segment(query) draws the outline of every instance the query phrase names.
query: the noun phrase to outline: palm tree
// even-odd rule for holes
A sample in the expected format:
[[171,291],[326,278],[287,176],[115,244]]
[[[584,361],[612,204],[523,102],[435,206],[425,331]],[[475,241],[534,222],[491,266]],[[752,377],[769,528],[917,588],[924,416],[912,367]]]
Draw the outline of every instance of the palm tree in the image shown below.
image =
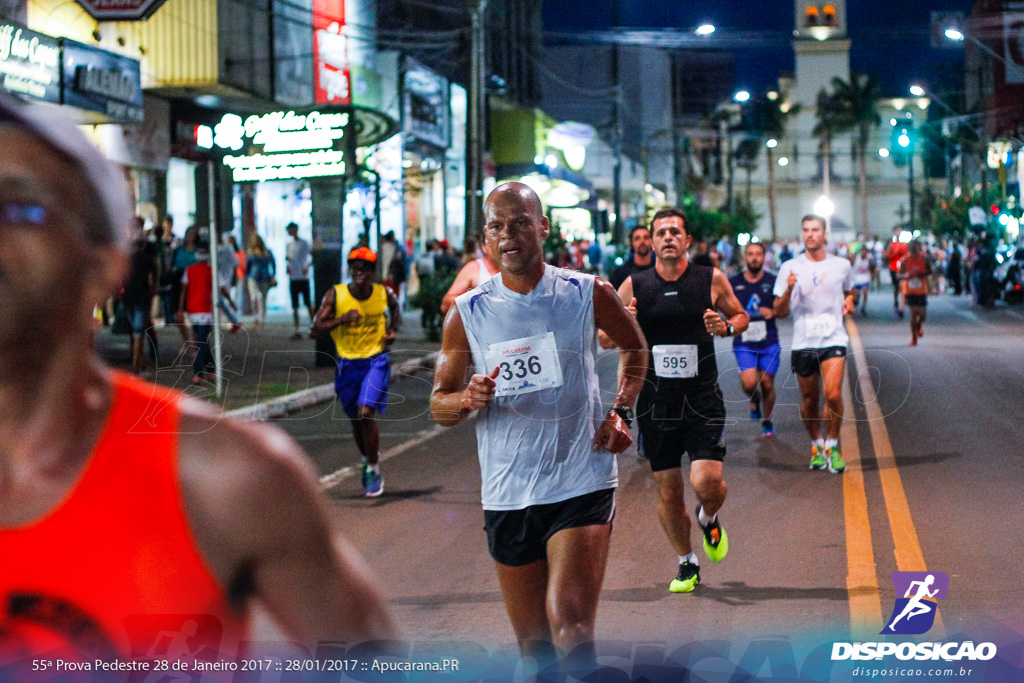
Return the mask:
[[[761,132],[764,138],[778,140],[784,136],[786,132],[788,118],[800,112],[800,104],[794,104],[784,109],[784,103],[779,99],[773,100],[765,99],[758,101],[756,114]],[[773,148],[765,146],[766,154],[768,185],[768,195],[771,236],[773,242],[777,241],[777,196],[775,180],[775,161]]]
[[859,160],[859,190],[862,206],[862,235],[869,236],[868,213],[867,160],[871,129],[879,125],[879,116],[876,105],[882,95],[875,77],[862,75],[853,75],[848,83],[837,76],[832,79],[833,96],[839,108],[839,131],[853,130],[856,134],[853,141],[856,156]]
[[842,130],[842,105],[839,99],[822,87],[818,94],[816,104],[817,121],[812,133],[820,139],[819,149],[823,160],[823,183],[825,196],[830,196],[830,170],[832,151],[832,142],[836,134]]
[[746,173],[745,192],[746,203],[751,204],[752,171],[756,168],[757,163],[758,149],[761,142],[761,138],[752,134],[748,134],[749,136],[740,141],[734,153],[734,156],[736,165],[744,169]]

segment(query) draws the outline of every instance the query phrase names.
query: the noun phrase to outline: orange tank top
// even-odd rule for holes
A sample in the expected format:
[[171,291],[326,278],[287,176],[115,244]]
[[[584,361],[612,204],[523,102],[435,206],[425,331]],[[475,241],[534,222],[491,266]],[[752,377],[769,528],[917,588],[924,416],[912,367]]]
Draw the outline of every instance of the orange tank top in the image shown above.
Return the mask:
[[220,585],[201,556],[188,524],[178,474],[179,393],[113,372],[114,396],[108,420],[79,479],[64,500],[41,518],[22,526],[0,528],[0,669],[13,662],[27,664],[38,654],[81,661],[119,658],[219,661],[236,655],[235,647],[246,632],[246,617],[232,610]]
[[927,282],[928,264],[924,257],[916,257],[906,256],[901,264],[906,278],[902,282],[904,295],[927,295],[929,291]]

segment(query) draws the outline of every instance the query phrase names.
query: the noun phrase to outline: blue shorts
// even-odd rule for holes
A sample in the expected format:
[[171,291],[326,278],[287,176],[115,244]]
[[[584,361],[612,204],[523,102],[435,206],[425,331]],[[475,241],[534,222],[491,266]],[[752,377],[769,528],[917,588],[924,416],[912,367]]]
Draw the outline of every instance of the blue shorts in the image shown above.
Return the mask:
[[741,372],[755,368],[767,374],[776,375],[780,366],[781,350],[779,343],[763,348],[755,348],[743,346],[735,346],[733,350]]
[[148,314],[148,307],[125,306],[132,333],[136,335],[140,335],[144,333],[149,325]]
[[386,352],[366,359],[338,359],[335,381],[335,392],[347,416],[352,420],[358,418],[358,406],[366,406],[372,408],[377,414],[386,411],[390,374],[390,355]]

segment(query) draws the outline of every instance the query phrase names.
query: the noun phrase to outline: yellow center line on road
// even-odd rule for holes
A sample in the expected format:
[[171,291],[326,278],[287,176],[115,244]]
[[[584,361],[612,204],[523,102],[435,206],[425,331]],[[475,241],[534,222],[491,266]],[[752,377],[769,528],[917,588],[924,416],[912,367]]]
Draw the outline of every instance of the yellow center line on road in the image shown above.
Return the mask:
[[[851,633],[854,637],[878,633],[883,625],[883,619],[871,533],[857,427],[855,420],[845,419],[841,429],[842,452],[848,466],[843,476],[844,501],[848,568],[847,585],[849,597]],[[843,399],[848,411],[852,410],[852,397],[848,382],[843,383]]]
[[[887,511],[893,538],[895,559],[898,571],[928,571],[916,531],[888,432],[871,378],[864,348],[855,322],[850,318],[847,326],[855,359],[858,369],[857,379],[866,412]],[[936,613],[934,629],[940,638],[945,631],[940,613]]]

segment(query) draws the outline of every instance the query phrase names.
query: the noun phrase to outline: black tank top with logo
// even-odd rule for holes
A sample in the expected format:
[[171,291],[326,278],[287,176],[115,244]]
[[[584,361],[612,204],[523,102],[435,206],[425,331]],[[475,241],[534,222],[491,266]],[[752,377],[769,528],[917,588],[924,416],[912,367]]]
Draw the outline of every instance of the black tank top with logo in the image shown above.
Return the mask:
[[[637,301],[637,320],[651,350],[647,376],[643,393],[654,391],[660,397],[676,397],[699,392],[716,386],[718,377],[713,337],[706,330],[703,318],[705,310],[712,308],[712,280],[715,268],[689,263],[681,277],[673,282],[663,279],[654,268],[632,275],[634,297]],[[657,377],[654,365],[655,360],[654,347],[658,345],[690,345],[697,345],[698,375],[692,378]]]

